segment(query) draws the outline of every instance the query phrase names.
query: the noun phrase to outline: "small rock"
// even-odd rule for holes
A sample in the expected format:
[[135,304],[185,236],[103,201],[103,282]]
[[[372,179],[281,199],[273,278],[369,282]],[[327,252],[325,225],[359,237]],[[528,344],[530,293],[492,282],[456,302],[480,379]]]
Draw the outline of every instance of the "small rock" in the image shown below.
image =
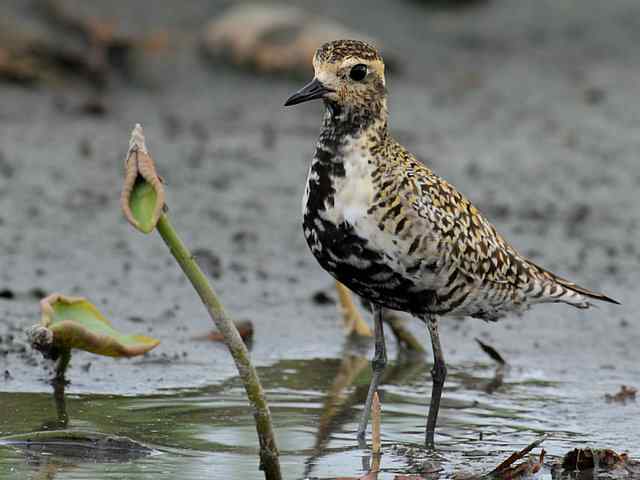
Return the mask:
[[0,299],[11,300],[15,299],[15,294],[12,290],[8,289],[1,289],[0,292]]
[[335,300],[329,296],[326,292],[325,292],[321,290],[316,292],[315,292],[312,297],[312,301],[317,305],[323,305],[321,306],[335,304]]

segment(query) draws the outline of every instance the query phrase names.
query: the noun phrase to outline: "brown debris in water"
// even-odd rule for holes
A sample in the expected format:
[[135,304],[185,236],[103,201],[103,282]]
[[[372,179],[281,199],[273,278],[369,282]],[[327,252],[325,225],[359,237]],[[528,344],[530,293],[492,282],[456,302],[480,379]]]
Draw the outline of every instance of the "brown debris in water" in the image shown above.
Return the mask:
[[562,462],[562,467],[564,470],[577,471],[589,470],[595,468],[617,469],[625,467],[629,461],[628,455],[625,453],[619,454],[610,449],[593,449],[589,448],[579,449],[576,448],[565,455]]
[[31,60],[20,55],[16,52],[10,50],[4,47],[0,47],[0,78],[9,82],[18,84],[27,85],[37,82],[40,78],[37,68]]
[[[253,336],[254,332],[254,328],[252,322],[248,320],[243,321],[234,322],[240,336],[245,343],[250,340]],[[207,334],[194,337],[194,340],[205,340],[217,342],[224,342],[224,337],[222,333],[218,331],[213,331]]]
[[636,401],[637,388],[629,387],[625,385],[621,385],[620,389],[617,393],[613,394],[605,394],[605,399],[607,403],[615,402],[625,404],[629,401]]

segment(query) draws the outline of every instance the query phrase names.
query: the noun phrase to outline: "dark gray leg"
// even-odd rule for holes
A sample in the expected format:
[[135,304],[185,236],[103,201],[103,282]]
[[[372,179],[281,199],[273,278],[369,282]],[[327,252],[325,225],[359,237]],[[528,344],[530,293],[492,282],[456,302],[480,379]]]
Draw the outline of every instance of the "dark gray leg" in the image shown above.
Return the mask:
[[434,365],[431,371],[432,379],[432,392],[429,411],[426,428],[425,446],[429,449],[435,449],[434,436],[436,424],[444,382],[446,377],[447,371],[439,337],[437,319],[430,314],[427,318],[427,326],[430,334],[434,358]]
[[373,372],[364,409],[358,429],[358,440],[361,445],[364,443],[368,421],[370,414],[373,395],[377,390],[385,367],[387,362],[387,358],[383,327],[383,309],[374,304],[374,324],[375,346],[375,353],[371,363]]

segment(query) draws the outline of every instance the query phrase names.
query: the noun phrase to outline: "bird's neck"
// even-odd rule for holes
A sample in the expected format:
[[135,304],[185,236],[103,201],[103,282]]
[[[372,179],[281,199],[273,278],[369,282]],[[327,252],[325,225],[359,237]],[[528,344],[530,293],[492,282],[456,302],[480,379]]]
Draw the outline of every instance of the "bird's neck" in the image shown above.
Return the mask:
[[354,148],[360,141],[367,142],[370,147],[376,144],[383,144],[389,140],[388,129],[388,117],[386,105],[386,99],[373,104],[360,107],[345,107],[329,101],[325,101],[325,110],[322,127],[316,150],[316,160],[325,163],[341,162],[343,156],[348,153],[346,149]]

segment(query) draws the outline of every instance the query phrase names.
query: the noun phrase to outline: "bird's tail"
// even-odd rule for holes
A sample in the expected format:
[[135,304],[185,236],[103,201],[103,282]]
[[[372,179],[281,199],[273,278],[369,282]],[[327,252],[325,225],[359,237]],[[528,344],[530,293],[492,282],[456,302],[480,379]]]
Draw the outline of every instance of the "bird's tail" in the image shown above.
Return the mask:
[[563,302],[579,308],[587,308],[591,306],[590,299],[616,304],[620,304],[620,302],[602,293],[594,291],[578,285],[551,272],[531,262],[530,262],[539,272],[543,279],[549,282],[550,293],[545,300],[552,302]]

